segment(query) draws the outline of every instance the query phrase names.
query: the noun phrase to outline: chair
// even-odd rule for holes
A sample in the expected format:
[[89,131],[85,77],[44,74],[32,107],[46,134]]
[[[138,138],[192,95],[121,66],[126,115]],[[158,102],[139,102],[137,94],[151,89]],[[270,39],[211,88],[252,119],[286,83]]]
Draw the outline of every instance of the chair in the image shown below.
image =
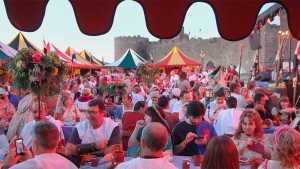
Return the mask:
[[122,139],[123,150],[126,151],[127,151],[128,147],[128,141],[133,132],[134,131],[122,131],[122,136],[121,141]]
[[106,105],[106,109],[108,113],[107,112],[107,117],[110,117],[115,120],[116,116],[116,105]]

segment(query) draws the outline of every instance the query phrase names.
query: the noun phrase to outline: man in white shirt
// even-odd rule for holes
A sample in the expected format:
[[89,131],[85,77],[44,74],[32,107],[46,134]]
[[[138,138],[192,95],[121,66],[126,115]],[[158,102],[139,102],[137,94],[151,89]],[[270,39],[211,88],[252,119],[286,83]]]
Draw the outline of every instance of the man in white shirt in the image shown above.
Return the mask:
[[111,120],[112,119],[103,117],[107,114],[105,106],[103,102],[99,100],[91,100],[88,104],[89,108],[87,114],[87,119],[81,122],[75,126],[69,139],[67,144],[66,151],[66,155],[76,155],[88,153],[97,155],[102,156],[106,154],[111,152],[111,145],[116,144],[121,144],[121,135],[119,125]]
[[139,168],[148,169],[174,169],[177,168],[164,157],[163,156],[163,151],[167,144],[168,137],[168,133],[165,127],[161,124],[156,122],[152,122],[145,127],[142,132],[141,145],[141,157],[135,158],[129,161],[117,165],[116,169],[135,169]]
[[178,79],[179,81],[179,76],[174,72],[176,71],[171,71],[170,74],[171,75],[170,78],[170,86],[172,87],[175,83]]
[[173,106],[173,107],[171,111],[173,113],[178,112],[179,114],[179,120],[181,121],[185,120],[186,111],[186,107],[185,106],[189,103],[190,99],[190,95],[188,91],[184,90],[182,90],[180,94],[180,100],[176,102]]
[[226,134],[230,136],[232,136],[237,128],[238,128],[240,120],[240,117],[242,113],[243,112],[236,109],[237,103],[237,99],[231,96],[226,99],[226,108],[225,110],[221,110],[215,120],[214,126],[215,130],[219,137],[220,136]]
[[24,139],[23,144],[30,148],[32,147],[32,139],[33,139],[30,133],[33,129],[35,125],[38,121],[49,121],[56,125],[60,134],[59,140],[62,141],[63,145],[65,142],[65,141],[61,126],[61,122],[57,120],[55,120],[52,116],[48,115],[47,117],[48,112],[47,111],[46,104],[44,103],[40,103],[40,114],[39,111],[38,106],[38,102],[34,102],[32,106],[32,112],[34,119],[33,121],[26,123],[20,135],[24,137]]
[[240,93],[241,86],[240,83],[231,83],[229,87],[230,88],[231,96],[235,97],[237,100],[237,109],[243,111],[247,105],[247,103],[245,99]]
[[70,161],[66,158],[56,153],[56,148],[58,144],[60,137],[59,131],[56,126],[52,123],[48,121],[38,121],[32,130],[32,150],[34,155],[34,159],[31,152],[25,144],[24,147],[25,150],[22,159],[23,162],[15,164],[21,160],[21,156],[16,154],[16,149],[15,142],[16,136],[10,143],[10,147],[11,149],[5,160],[2,168],[5,169],[11,168],[9,169],[57,169],[61,168],[66,169],[74,169],[78,168]]

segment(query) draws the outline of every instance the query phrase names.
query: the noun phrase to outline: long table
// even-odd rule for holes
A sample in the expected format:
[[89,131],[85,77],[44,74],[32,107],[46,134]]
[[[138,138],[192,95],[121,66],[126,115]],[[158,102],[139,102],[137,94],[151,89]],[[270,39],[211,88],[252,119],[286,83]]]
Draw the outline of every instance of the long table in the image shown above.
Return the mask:
[[[191,161],[191,157],[189,156],[174,156],[174,161],[172,163],[179,169],[183,168],[182,167],[182,160],[186,159]],[[90,169],[88,168],[95,169],[106,169],[106,165],[110,163],[109,162],[105,163],[101,162],[101,159],[103,158],[100,158],[99,166],[97,167],[92,167],[90,162],[88,162],[84,165],[81,166],[80,169]],[[240,165],[240,169],[249,169],[251,168],[251,164],[246,164],[248,165]],[[199,167],[195,166],[192,162],[190,165],[190,169],[199,169],[202,167]],[[132,157],[125,157],[125,161],[129,161],[130,160],[134,158]]]

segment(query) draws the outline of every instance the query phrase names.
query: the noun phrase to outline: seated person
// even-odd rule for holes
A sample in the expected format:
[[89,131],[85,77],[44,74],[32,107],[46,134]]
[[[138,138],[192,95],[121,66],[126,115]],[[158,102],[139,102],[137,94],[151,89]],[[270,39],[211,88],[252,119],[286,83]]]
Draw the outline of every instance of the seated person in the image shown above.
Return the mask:
[[[205,114],[205,107],[201,102],[197,101],[191,101],[187,106],[187,112],[186,114],[187,118],[183,121],[179,123],[173,128],[174,140],[174,153],[175,155],[186,156],[191,156],[201,154],[203,155],[205,152],[206,146],[210,139],[217,135],[214,128],[209,122],[205,121],[203,117]],[[202,139],[197,139],[200,138]]]
[[237,107],[237,100],[236,98],[231,96],[226,99],[226,108],[225,110],[221,110],[218,115],[213,126],[214,126],[215,129],[217,134],[220,136],[226,134],[230,135],[228,136],[233,136],[234,133],[237,128],[238,128],[240,117],[242,113],[242,111],[236,109]]
[[259,115],[255,110],[251,109],[245,109],[240,118],[240,122],[238,128],[235,132],[234,135],[233,140],[235,143],[238,150],[239,155],[243,156],[247,158],[270,158],[270,153],[269,145],[270,145],[269,141],[269,137],[265,136],[264,136],[263,132],[262,123],[261,119]]
[[52,116],[48,115],[47,108],[45,103],[41,103],[40,108],[40,114],[38,106],[39,108],[38,102],[34,102],[32,106],[31,111],[34,118],[34,120],[25,124],[25,125],[20,135],[24,137],[24,139],[23,143],[29,148],[33,147],[32,146],[32,138],[31,134],[30,134],[33,129],[35,124],[39,121],[49,121],[56,125],[57,129],[58,128],[60,135],[60,139],[59,139],[63,145],[65,145],[65,141],[61,126],[61,122],[54,119]]
[[72,97],[67,97],[69,98],[65,98],[67,99],[63,101],[63,108],[62,106],[63,114],[63,121],[67,122],[70,121],[75,121],[77,117],[78,118],[80,119],[80,112],[78,108],[74,105],[73,106],[74,99],[73,101]]
[[132,168],[136,168],[151,169],[163,169],[165,168],[170,169],[177,168],[165,158],[163,158],[163,151],[166,146],[167,146],[168,138],[168,132],[164,125],[160,123],[156,122],[151,122],[145,127],[144,128],[142,132],[141,143],[141,147],[142,157],[135,158],[129,161],[117,165],[116,169]]
[[212,123],[214,123],[214,121],[218,115],[221,110],[225,109],[225,93],[221,90],[219,90],[215,92],[214,95],[215,100],[209,103],[208,107],[211,107],[208,109],[206,109],[205,115],[207,116]]
[[227,136],[215,136],[209,143],[207,147],[206,153],[205,153],[203,162],[201,166],[201,169],[222,169],[220,168],[229,169],[239,169],[240,167],[238,153],[235,145],[231,138]]
[[158,122],[165,126],[169,134],[168,135],[168,143],[164,150],[165,151],[172,152],[172,143],[171,139],[172,135],[171,131],[168,126],[165,120],[165,116],[163,110],[159,107],[151,106],[153,107],[148,107],[145,112],[145,120],[141,120],[137,121],[136,126],[128,142],[128,156],[133,156],[135,157],[140,155],[140,144],[142,132],[143,128],[148,124],[152,122]]
[[[132,112],[125,112],[122,119],[122,131],[133,131],[135,127],[137,121],[139,120],[143,120],[145,116],[145,110],[147,109],[147,105],[146,102],[142,101],[138,101],[134,106],[134,111]],[[128,142],[129,136],[126,137],[122,136],[123,151],[124,150],[126,151],[128,146]]]
[[103,102],[99,100],[91,100],[88,104],[87,120],[82,121],[75,126],[69,139],[67,144],[66,151],[66,155],[77,155],[86,153],[90,153],[90,155],[93,151],[96,155],[102,156],[106,154],[111,152],[111,145],[116,144],[121,144],[121,135],[120,130],[118,124],[114,122],[109,118],[104,118],[107,112],[106,111],[105,106]]
[[178,123],[179,123],[179,118],[177,114],[174,114],[169,111],[169,102],[167,97],[165,96],[161,96],[158,100],[158,104],[163,110],[165,114],[165,119],[170,129],[171,130],[172,130],[174,126]]
[[[11,149],[8,154],[3,164],[2,169],[34,169],[38,168],[45,169],[57,169],[61,168],[66,169],[76,169],[77,167],[70,161],[66,158],[56,153],[56,148],[58,144],[60,139],[60,135],[59,131],[56,126],[52,123],[48,121],[39,121],[32,127],[32,149],[33,155],[26,145],[24,145],[24,155],[17,155],[16,150],[15,141],[16,137],[14,137],[9,146]],[[21,159],[22,157],[22,162],[18,163]]]
[[255,103],[247,105],[246,108],[246,109],[250,109],[252,108],[256,110],[259,114],[261,119],[264,120],[269,119],[274,120],[274,116],[272,114],[270,110],[266,105],[267,101],[268,98],[265,95],[261,94],[255,94],[254,98],[253,96],[254,102]]
[[281,115],[281,121],[285,122],[287,121],[291,122],[296,116],[295,114],[297,110],[296,109],[296,108],[291,106],[291,103],[288,97],[284,96],[280,98],[279,102],[278,107],[273,107],[271,111],[271,112],[273,116],[277,115]]
[[274,135],[274,149],[275,147],[274,154],[274,158],[271,160],[265,160],[259,167],[259,169],[272,169],[293,168],[300,168],[300,159],[299,161],[300,155],[299,153],[300,149],[300,133],[290,127],[284,127],[277,130]]

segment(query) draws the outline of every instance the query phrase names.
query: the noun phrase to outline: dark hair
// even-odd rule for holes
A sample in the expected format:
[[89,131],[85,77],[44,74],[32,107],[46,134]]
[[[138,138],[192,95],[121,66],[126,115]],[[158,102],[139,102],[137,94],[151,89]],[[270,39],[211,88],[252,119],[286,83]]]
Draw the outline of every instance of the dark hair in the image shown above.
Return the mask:
[[[153,107],[149,107],[145,110],[145,114],[151,117],[152,121],[151,119],[151,122],[158,122],[165,126],[169,134],[173,134],[172,133],[170,129],[165,120],[165,114],[162,108],[158,107],[152,108],[154,107],[152,106]],[[156,110],[154,109],[156,108]]]
[[168,106],[169,101],[167,97],[165,96],[161,96],[158,100],[158,104],[161,108],[165,109],[163,108],[166,108],[167,104]]
[[287,102],[291,103],[289,98],[286,96],[282,96],[279,101],[278,107],[280,111],[281,110],[282,110],[281,102]]
[[180,72],[179,76],[179,80],[185,80],[187,77],[187,73],[183,71],[181,72]]
[[197,117],[202,116],[205,114],[205,108],[204,104],[198,101],[193,101],[189,102],[187,106],[187,110],[186,115],[189,116]]
[[231,96],[227,98],[226,101],[226,105],[230,108],[236,108],[237,106],[237,99],[234,97]]
[[232,83],[229,85],[230,91],[230,92],[234,92],[235,88],[236,89],[238,85],[237,83]]
[[142,101],[138,101],[134,106],[134,109],[132,110],[136,111],[140,110],[140,109],[145,107],[146,106],[146,102]]
[[221,90],[219,90],[214,93],[214,97],[224,97],[225,99],[225,94],[223,90],[219,89]]
[[42,147],[45,149],[49,150],[54,149],[57,147],[59,140],[59,132],[56,126],[52,122],[46,121],[38,121],[34,126],[32,132],[32,139],[37,140],[41,146]]
[[89,100],[88,105],[90,107],[95,106],[99,106],[98,107],[100,111],[102,110],[106,110],[105,103],[104,105],[103,101],[96,99],[94,99],[90,101]]
[[261,97],[262,98],[266,96],[262,94],[255,94],[253,98],[254,102],[255,103],[261,101]]
[[203,162],[201,166],[202,169],[211,169],[215,168],[215,169],[219,168],[226,169],[238,169],[240,168],[238,156],[238,152],[235,144],[230,137],[226,136],[222,135],[224,136],[219,136],[213,137],[207,146],[206,151]]
[[188,94],[190,93],[186,90],[181,90],[180,97],[183,97],[185,93],[186,94]]

